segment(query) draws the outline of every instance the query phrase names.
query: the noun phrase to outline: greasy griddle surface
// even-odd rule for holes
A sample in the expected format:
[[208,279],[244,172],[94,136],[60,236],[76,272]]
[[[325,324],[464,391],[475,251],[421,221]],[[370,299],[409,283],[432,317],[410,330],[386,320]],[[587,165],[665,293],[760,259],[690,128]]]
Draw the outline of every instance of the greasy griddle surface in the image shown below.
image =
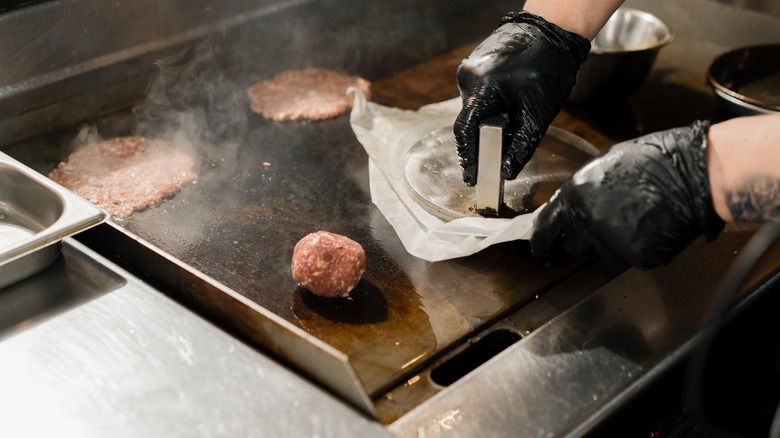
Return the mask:
[[[500,244],[467,258],[435,263],[424,262],[407,254],[387,221],[370,201],[368,191],[367,156],[350,129],[348,115],[320,122],[271,123],[252,113],[246,107],[249,129],[197,149],[198,180],[161,205],[132,215],[119,225],[177,259],[224,284],[254,302],[347,354],[366,390],[372,395],[401,377],[411,376],[415,367],[481,326],[527,301],[577,268],[570,260],[543,267],[533,261],[526,242]],[[682,125],[698,118],[717,119],[720,114],[702,79],[707,64],[722,48],[682,39],[661,52],[654,72],[634,97],[623,105],[602,107],[568,105],[553,124],[578,135],[602,149],[617,141],[654,131]],[[322,300],[296,288],[289,271],[293,245],[307,233],[322,229],[346,235],[363,244],[367,254],[367,270],[351,300]],[[453,78],[456,64],[471,48],[462,48],[373,83],[374,100],[385,105],[411,109],[458,95]],[[45,175],[68,154],[67,143],[74,134],[70,132],[11,149],[7,152]],[[99,122],[103,134],[127,135],[129,125],[106,119]],[[212,315],[217,322],[239,317],[224,313]]]
[[[406,253],[392,228],[369,200],[366,154],[351,130],[347,115],[321,122],[268,123],[258,116],[250,119],[251,128],[243,136],[201,152],[199,180],[163,205],[132,216],[122,225],[177,258],[220,281],[246,297],[346,353],[368,392],[373,394],[400,376],[407,376],[420,363],[492,319],[522,304],[577,268],[570,260],[543,267],[533,261],[526,242],[500,244],[470,257],[437,263],[424,262]],[[683,38],[660,53],[654,72],[642,88],[626,104],[603,107],[567,105],[553,124],[580,136],[601,150],[617,141],[703,119],[717,120],[722,115],[702,79],[708,61],[723,48]],[[295,288],[289,269],[293,246],[304,234],[321,229],[344,234],[360,242],[367,251],[367,270],[352,300],[323,301]],[[459,49],[373,83],[374,100],[386,105],[411,109],[457,96],[453,71],[468,48]]]
[[[367,156],[351,130],[347,115],[321,122],[267,122],[257,117],[245,137],[202,149],[197,183],[185,187],[180,193],[159,206],[134,214],[119,225],[349,355],[356,371],[370,393],[380,389],[414,365],[420,363],[480,325],[529,299],[574,267],[571,263],[547,267],[534,263],[526,243],[511,243],[492,248],[472,257],[441,263],[424,262],[407,254],[390,225],[370,201],[367,170]],[[320,229],[345,235],[363,244],[367,254],[367,271],[350,299],[322,299],[296,287],[289,271],[293,248],[298,239]]]

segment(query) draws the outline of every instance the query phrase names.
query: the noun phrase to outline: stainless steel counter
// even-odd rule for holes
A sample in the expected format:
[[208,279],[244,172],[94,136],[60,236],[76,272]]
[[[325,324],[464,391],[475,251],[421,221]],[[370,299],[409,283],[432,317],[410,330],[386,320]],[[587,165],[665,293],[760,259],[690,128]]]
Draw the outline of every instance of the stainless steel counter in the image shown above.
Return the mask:
[[383,436],[389,433],[331,395],[230,336],[75,241],[66,240],[60,258],[47,270],[0,292],[0,435],[11,437],[78,437],[313,436]]
[[[709,245],[698,240],[668,266],[648,271],[629,270],[486,363],[478,372],[468,375],[390,426],[389,430],[399,436],[477,436],[486,427],[490,428],[491,436],[530,437],[579,436],[589,431],[637,393],[645,389],[698,345],[722,276],[743,246],[745,237],[752,235],[752,229],[730,227]],[[777,293],[780,287],[776,278],[772,285],[760,280],[777,274],[780,246],[776,244],[774,250],[766,254],[748,283],[758,287],[757,291],[734,302],[743,305],[761,293]],[[534,313],[533,306],[547,306],[558,291],[551,291],[543,299],[520,312]]]

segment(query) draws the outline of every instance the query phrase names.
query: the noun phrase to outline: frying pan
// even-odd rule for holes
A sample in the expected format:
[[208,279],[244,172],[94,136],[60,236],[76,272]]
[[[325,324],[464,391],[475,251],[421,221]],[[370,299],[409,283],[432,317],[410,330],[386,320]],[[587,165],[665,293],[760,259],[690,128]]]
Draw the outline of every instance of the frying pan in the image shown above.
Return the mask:
[[732,50],[717,57],[710,66],[707,76],[707,81],[716,96],[730,112],[736,115],[750,115],[780,112],[780,44],[771,44],[745,47]]

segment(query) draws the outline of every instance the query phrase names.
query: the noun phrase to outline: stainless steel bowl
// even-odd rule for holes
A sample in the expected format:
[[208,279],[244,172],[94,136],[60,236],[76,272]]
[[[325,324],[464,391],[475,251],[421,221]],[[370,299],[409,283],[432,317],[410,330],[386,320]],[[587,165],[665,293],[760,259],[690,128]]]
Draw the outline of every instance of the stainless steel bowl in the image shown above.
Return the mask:
[[629,8],[619,8],[611,17],[591,43],[591,48],[588,58],[579,71],[575,86],[568,100],[578,103],[621,100],[629,97],[641,86],[648,76],[660,50],[672,42],[674,37],[669,27],[657,17],[647,12]]
[[717,99],[733,114],[739,116],[745,115],[768,114],[780,113],[780,44],[745,47],[732,50],[717,57],[711,65],[708,71],[707,80]]

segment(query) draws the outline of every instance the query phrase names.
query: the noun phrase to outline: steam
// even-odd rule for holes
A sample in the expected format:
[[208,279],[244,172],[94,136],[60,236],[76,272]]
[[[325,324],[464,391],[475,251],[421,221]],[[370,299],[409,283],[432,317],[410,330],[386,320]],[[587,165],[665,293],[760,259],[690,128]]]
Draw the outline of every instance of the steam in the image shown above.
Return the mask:
[[156,61],[143,101],[128,110],[103,117],[95,123],[83,125],[67,147],[71,152],[82,146],[124,136],[138,136],[166,141],[174,147],[188,154],[192,159],[198,180],[230,177],[237,165],[240,146],[248,130],[249,116],[245,85],[238,70],[241,66],[228,58],[232,56],[225,48],[231,46],[222,42],[223,36],[215,36],[173,53]]
[[190,147],[192,151],[209,151],[220,142],[232,140],[246,132],[248,121],[245,99],[245,85],[238,83],[238,79],[231,76],[231,70],[226,67],[225,53],[220,52],[218,38],[194,46],[156,62],[157,73],[150,83],[145,101],[133,108],[135,125],[133,130],[136,135],[161,138],[179,147]]
[[83,145],[102,142],[105,139],[99,134],[97,126],[87,124],[82,126],[76,136],[71,140],[70,145],[70,150],[74,150],[79,147]]

